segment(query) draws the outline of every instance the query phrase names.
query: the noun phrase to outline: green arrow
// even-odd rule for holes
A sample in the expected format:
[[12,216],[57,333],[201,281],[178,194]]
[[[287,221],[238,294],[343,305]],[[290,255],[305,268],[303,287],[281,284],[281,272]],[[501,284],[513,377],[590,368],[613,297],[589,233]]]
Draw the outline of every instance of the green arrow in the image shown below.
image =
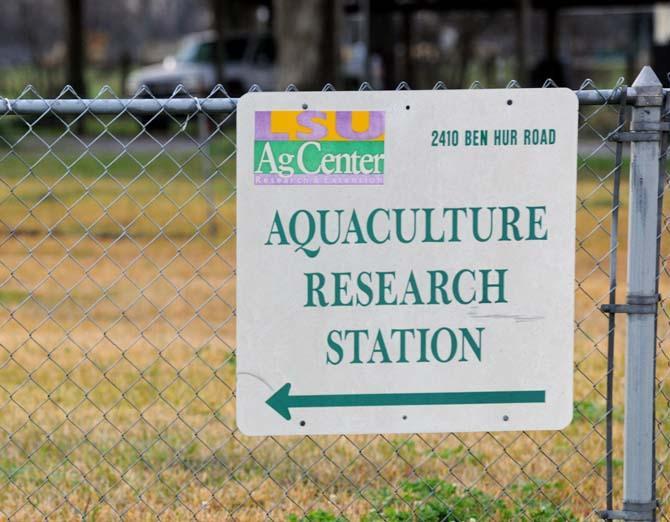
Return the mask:
[[373,406],[401,406],[434,405],[498,404],[525,403],[545,403],[545,390],[461,392],[407,393],[355,394],[313,395],[290,395],[291,383],[286,383],[265,402],[281,416],[287,420],[291,419],[290,408],[352,407]]

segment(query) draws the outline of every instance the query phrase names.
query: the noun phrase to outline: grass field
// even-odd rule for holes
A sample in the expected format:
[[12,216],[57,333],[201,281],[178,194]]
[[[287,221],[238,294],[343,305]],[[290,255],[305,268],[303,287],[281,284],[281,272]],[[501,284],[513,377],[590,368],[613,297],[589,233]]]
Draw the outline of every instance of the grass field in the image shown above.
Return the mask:
[[[279,438],[248,438],[235,430],[235,197],[234,146],[219,134],[207,159],[187,139],[169,144],[167,155],[147,137],[124,147],[107,140],[57,140],[58,134],[44,128],[49,146],[17,131],[0,148],[0,509],[6,518],[32,520],[47,515],[56,520],[162,519],[241,520],[441,520],[450,512],[453,520],[580,520],[605,507],[605,406],[607,317],[596,309],[608,296],[613,148],[579,161],[575,354],[575,419],[564,432]],[[619,319],[615,363],[614,458],[615,492],[621,492],[624,321]],[[626,176],[621,183],[622,199],[618,281],[625,281]],[[659,499],[668,497],[666,442],[661,436],[658,449],[660,460]],[[668,429],[667,402],[661,394],[657,407],[662,430]],[[658,376],[666,376],[669,359],[660,351]],[[662,314],[658,331],[665,332],[666,316]],[[661,277],[661,293],[668,290],[667,278]]]

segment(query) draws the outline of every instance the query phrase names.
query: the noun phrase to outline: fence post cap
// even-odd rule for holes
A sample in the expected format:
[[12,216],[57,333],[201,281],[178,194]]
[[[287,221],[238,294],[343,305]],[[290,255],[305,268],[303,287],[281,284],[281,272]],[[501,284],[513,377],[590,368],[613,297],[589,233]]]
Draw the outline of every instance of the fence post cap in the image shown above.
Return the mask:
[[661,106],[663,103],[663,87],[661,82],[658,77],[650,66],[644,66],[633,83],[632,87],[634,91],[634,104],[637,107],[652,106]]
[[652,89],[656,91],[662,88],[662,84],[658,77],[654,71],[650,66],[646,65],[641,70],[632,85],[637,90],[648,88]]

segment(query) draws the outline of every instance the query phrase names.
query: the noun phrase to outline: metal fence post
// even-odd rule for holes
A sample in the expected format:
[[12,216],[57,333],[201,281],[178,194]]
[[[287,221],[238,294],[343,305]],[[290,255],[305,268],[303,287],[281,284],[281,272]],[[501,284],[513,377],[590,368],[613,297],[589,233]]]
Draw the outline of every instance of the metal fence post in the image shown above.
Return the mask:
[[632,112],[630,140],[631,146],[628,249],[628,287],[627,310],[628,318],[626,364],[624,466],[624,511],[622,518],[626,520],[653,520],[656,508],[655,492],[653,487],[654,359],[656,334],[655,319],[658,298],[656,291],[658,195],[661,124],[662,84],[650,67],[645,66],[634,82],[635,102]]

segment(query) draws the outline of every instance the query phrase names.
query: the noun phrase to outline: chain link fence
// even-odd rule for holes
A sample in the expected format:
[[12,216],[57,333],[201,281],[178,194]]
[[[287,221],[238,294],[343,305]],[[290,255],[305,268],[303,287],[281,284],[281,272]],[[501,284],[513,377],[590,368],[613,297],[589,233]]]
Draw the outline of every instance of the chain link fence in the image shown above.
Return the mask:
[[[573,423],[561,432],[474,433],[256,438],[241,435],[235,423],[235,102],[219,87],[207,99],[198,99],[179,88],[170,100],[157,100],[144,90],[128,101],[105,89],[93,100],[81,100],[68,88],[56,99],[43,99],[29,86],[17,100],[0,100],[0,518],[23,520],[195,519],[202,520],[567,520],[598,519],[597,511],[617,505],[622,499],[624,321],[598,308],[626,294],[616,281],[625,281],[629,146],[611,139],[627,126],[626,87],[620,83],[605,91],[586,81],[579,90],[580,111],[575,299],[575,413]],[[662,506],[670,494],[670,398],[669,303],[663,300],[658,329],[656,408],[657,496],[661,502],[658,518],[670,517]],[[669,284],[668,247],[662,240],[661,295]]]

